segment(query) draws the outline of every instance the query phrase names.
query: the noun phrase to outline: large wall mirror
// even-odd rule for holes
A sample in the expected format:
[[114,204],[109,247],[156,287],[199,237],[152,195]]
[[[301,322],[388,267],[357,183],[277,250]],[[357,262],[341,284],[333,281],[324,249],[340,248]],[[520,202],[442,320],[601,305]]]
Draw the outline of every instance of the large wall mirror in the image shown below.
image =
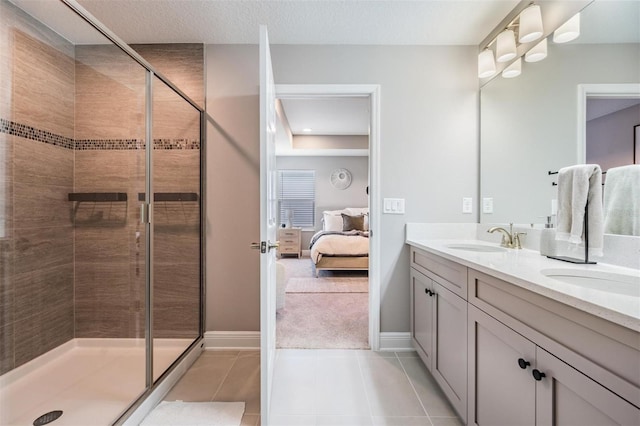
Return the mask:
[[[567,44],[554,44],[549,36],[547,58],[540,62],[532,63],[523,62],[522,75],[511,79],[496,77],[481,88],[481,195],[480,210],[482,223],[543,223],[545,217],[551,214],[552,202],[557,196],[555,175],[547,174],[569,165],[596,162],[605,170],[610,167],[633,163],[635,125],[640,123],[640,2],[595,0],[581,11],[581,36]],[[628,138],[628,142],[611,142],[619,135]],[[483,207],[492,205],[493,212],[483,212]],[[615,124],[605,127],[607,121]]]

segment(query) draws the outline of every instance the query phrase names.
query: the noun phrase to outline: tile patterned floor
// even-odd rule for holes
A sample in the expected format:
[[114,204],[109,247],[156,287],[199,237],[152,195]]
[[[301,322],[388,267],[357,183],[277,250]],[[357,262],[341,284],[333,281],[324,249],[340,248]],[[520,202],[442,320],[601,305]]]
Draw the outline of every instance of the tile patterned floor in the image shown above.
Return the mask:
[[310,425],[384,425],[407,426],[423,425],[434,426],[454,426],[462,424],[436,383],[415,352],[404,353],[351,350],[283,350],[278,350],[274,378],[270,425],[275,426],[295,425],[299,426]]
[[[423,426],[458,426],[462,424],[432,377],[415,353],[376,352],[355,350],[306,350],[278,349],[274,377],[270,426],[353,426],[366,425]],[[164,400],[203,401],[246,401],[246,409],[241,426],[260,425],[260,357],[258,351],[205,351],[167,396]]]
[[245,412],[240,426],[255,426],[260,424],[260,351],[235,351],[225,350],[223,351],[205,351],[195,362],[175,386],[171,390],[163,400],[168,401],[174,401],[179,400],[187,402],[221,401],[226,402],[245,401]]

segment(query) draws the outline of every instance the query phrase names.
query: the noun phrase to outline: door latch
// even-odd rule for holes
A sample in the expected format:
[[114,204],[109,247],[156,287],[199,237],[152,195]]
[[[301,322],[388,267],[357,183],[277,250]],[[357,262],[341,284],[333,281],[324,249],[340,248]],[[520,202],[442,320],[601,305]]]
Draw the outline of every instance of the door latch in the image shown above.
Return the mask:
[[251,243],[250,248],[260,250],[261,253],[267,253],[267,251],[269,251],[274,248],[278,248],[279,246],[279,242],[271,243],[273,242],[267,241],[261,241],[260,243],[254,242]]

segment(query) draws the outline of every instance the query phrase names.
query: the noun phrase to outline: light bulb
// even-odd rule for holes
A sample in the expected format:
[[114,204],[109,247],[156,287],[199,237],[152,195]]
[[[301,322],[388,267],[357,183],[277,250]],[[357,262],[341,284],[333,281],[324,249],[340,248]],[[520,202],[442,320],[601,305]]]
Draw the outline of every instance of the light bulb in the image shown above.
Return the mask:
[[521,58],[519,58],[502,71],[502,76],[505,78],[513,78],[518,76],[521,74],[521,70],[522,64]]
[[525,61],[531,63],[540,61],[547,57],[547,38],[545,38],[537,44],[525,54]]
[[536,5],[531,5],[521,12],[519,19],[519,36],[518,41],[521,43],[528,43],[539,39],[543,34],[543,26],[540,6]]
[[496,58],[497,62],[507,62],[511,60],[516,57],[517,52],[516,51],[515,36],[513,30],[506,29],[497,36],[496,47]]
[[493,51],[489,49],[486,49],[478,55],[478,78],[485,78],[492,77],[496,72],[496,68],[494,58]]
[[554,31],[553,38],[554,43],[565,43],[573,40],[579,37],[580,33],[580,14],[578,13],[571,18],[557,29]]

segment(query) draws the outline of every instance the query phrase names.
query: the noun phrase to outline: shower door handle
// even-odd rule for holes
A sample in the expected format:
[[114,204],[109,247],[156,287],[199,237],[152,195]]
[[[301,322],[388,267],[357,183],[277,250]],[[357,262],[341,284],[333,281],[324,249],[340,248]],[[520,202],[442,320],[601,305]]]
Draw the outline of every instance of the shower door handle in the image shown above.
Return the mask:
[[150,223],[150,207],[148,203],[142,203],[140,207],[140,223],[144,224],[149,223]]

